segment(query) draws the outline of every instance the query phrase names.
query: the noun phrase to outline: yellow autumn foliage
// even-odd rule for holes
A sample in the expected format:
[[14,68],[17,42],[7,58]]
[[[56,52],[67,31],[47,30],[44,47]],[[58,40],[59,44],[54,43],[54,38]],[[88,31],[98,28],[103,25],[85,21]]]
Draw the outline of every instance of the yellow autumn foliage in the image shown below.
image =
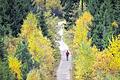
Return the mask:
[[26,20],[25,19],[21,29],[21,36],[27,40],[28,42],[28,49],[32,55],[33,57],[36,61],[40,61],[40,57],[41,58],[45,56],[48,56],[48,54],[50,58],[51,57],[51,62],[53,59],[53,57],[51,56],[53,51],[51,47],[51,43],[50,42],[47,38],[43,37],[41,30],[39,29],[37,25],[38,23],[36,22],[38,22],[35,15],[33,13],[29,13]]
[[88,26],[86,25],[91,24],[91,22],[93,19],[92,15],[87,11],[85,11],[81,17],[76,21],[76,26],[74,34],[74,41],[73,41],[75,44],[75,46],[79,46],[80,42],[84,42],[82,41],[86,42],[84,43],[88,42],[87,36],[88,30]]
[[[39,73],[40,74],[43,76],[44,75],[50,76],[49,77],[50,80],[51,80],[51,71],[53,71],[54,63],[53,51],[54,51],[52,47],[51,49],[51,42],[45,37],[43,37],[41,30],[38,26],[38,21],[36,17],[33,13],[29,13],[27,16],[26,21],[25,19],[21,29],[21,33],[20,36],[25,39],[28,43],[28,48],[29,52],[32,56],[33,59],[40,63],[40,69],[42,69],[41,72],[43,71],[44,72],[45,70],[45,74]],[[48,78],[44,78],[44,80],[48,80]]]
[[112,59],[110,63],[110,68],[112,71],[116,71],[119,72],[120,70],[120,34],[116,39],[112,39],[112,41],[109,46],[108,49],[108,50],[107,54],[111,54],[113,58]]
[[27,78],[26,80],[41,80],[40,75],[40,74],[39,70],[35,69],[32,70],[28,73]]
[[8,59],[9,67],[12,73],[14,73],[15,77],[17,75],[18,80],[21,80],[22,78],[21,67],[21,63],[17,58],[12,56],[11,54],[9,57],[8,55]]
[[93,21],[93,16],[89,13],[91,12],[85,11],[82,16],[81,19],[84,19],[82,20],[85,26],[86,23],[86,25],[91,23],[92,19]]
[[[73,45],[72,49],[74,54],[74,79],[77,80],[104,80],[106,78],[110,80],[118,80],[119,75],[115,75],[120,71],[120,34],[117,38],[113,38],[108,47],[103,51],[99,51],[96,47],[96,46],[91,47],[91,40],[87,38],[88,32],[90,29],[91,28],[87,25],[91,25],[92,23],[93,18],[91,14],[87,11],[85,11],[82,16],[80,16],[78,20],[76,22],[76,27],[75,27],[73,32],[74,36],[73,42],[72,46]],[[113,27],[118,27],[117,21],[116,23],[115,20],[112,24]],[[110,78],[108,77],[109,75],[110,77]]]
[[89,28],[88,25],[91,25],[92,22],[91,22],[93,19],[92,15],[87,11],[85,11],[81,17],[80,15],[80,17],[76,22],[76,27],[73,29],[76,30],[72,33],[74,33],[73,45],[73,49],[75,54],[74,53],[75,58],[74,56],[75,60],[74,61],[75,67],[74,65],[75,70],[74,72],[75,76],[75,80],[83,80],[87,79],[86,80],[91,76],[92,70],[92,66],[94,62],[93,63],[94,59],[94,53],[95,55],[97,51],[96,48],[92,47],[94,48],[91,48],[91,40],[88,39],[87,36]]
[[[99,75],[98,72],[103,75],[105,75],[100,77],[99,78],[100,79],[105,78],[103,77],[109,74],[113,75],[112,76],[112,79],[116,73],[117,74],[120,70],[120,36],[116,37],[118,38],[113,38],[111,42],[110,41],[110,46],[109,44],[108,48],[101,52],[98,53],[100,54],[96,54],[96,60],[93,66],[94,68],[94,75]],[[116,78],[117,80],[117,76],[116,74]],[[97,76],[96,79],[98,79],[98,78]],[[100,70],[101,72],[102,73],[99,72]]]
[[112,27],[118,27],[118,23],[115,21],[112,22]]
[[[88,39],[87,36],[89,30],[90,30],[88,26],[89,25],[93,24],[92,23],[93,18],[89,12],[85,11],[81,17],[80,15],[80,17],[76,22],[76,27],[74,29],[74,33],[73,31],[74,35],[73,44],[73,49],[75,54],[74,55],[74,70],[75,80],[102,80],[106,78],[104,77],[111,76],[109,79],[118,79],[113,77],[115,76],[111,74],[115,74],[119,72],[120,70],[120,36],[116,37],[118,38],[113,38],[112,41],[111,41],[109,46],[105,50],[100,52],[96,47],[96,46],[91,47],[91,40]],[[112,26],[116,26],[117,28],[117,25],[115,21],[112,25]]]

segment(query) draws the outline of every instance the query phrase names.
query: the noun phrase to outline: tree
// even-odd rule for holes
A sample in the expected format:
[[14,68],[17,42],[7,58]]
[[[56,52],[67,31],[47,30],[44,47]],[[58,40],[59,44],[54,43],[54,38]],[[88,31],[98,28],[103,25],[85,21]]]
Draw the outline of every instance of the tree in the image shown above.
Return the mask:
[[61,0],[61,4],[63,8],[63,12],[64,18],[65,18],[67,22],[67,26],[66,29],[68,29],[72,28],[75,23],[77,16],[78,18],[78,13],[77,8],[78,10],[80,0]]
[[[111,24],[113,19],[112,17],[113,13],[112,14],[113,8],[112,10],[111,0],[107,0],[105,1],[101,2],[103,1],[92,1],[94,2],[90,4],[88,8],[90,8],[90,10],[94,17],[93,24],[91,27],[91,31],[89,32],[91,32],[92,42],[93,46],[94,44],[96,45],[98,49],[102,50],[108,46],[109,44],[109,40],[111,40],[112,34],[112,28]],[[95,7],[93,6],[96,5]]]
[[0,0],[0,25],[1,29],[0,29],[2,34],[3,31],[3,33],[8,34],[12,34],[14,36],[18,36],[19,31],[20,33],[20,27],[21,29],[20,25],[21,26],[23,22],[23,20],[26,16],[28,12],[32,9],[32,1],[30,0]]
[[0,36],[5,36],[3,35],[8,34],[9,31],[10,33],[10,26],[9,22],[10,18],[10,14],[9,16],[8,13],[9,5],[8,0],[0,0]]
[[[32,55],[32,59],[39,63],[40,63],[39,68],[41,70],[40,74],[43,76],[40,78],[43,78],[43,80],[47,80],[51,78],[52,74],[51,74],[53,70],[54,64],[53,49],[52,47],[51,49],[51,42],[45,37],[43,37],[42,32],[40,28],[39,26],[38,28],[38,21],[35,14],[34,14],[30,12],[26,18],[26,21],[25,19],[21,29],[21,33],[20,35],[23,39],[27,41],[28,45],[27,50],[28,48],[29,53]],[[30,32],[32,33],[29,33]]]
[[74,37],[72,46],[74,53],[74,70],[75,68],[74,72],[75,76],[75,80],[94,80],[91,78],[92,76],[91,77],[92,73],[91,75],[92,70],[92,66],[94,62],[94,57],[95,53],[93,51],[91,47],[91,40],[88,39],[87,35],[89,28],[89,27],[87,26],[92,25],[93,16],[91,15],[89,11],[85,11],[79,18],[76,22],[76,27],[74,27],[74,31],[73,34],[74,32]]
[[0,37],[0,58],[3,62],[5,60],[3,59],[7,56],[6,55],[5,52],[6,54],[4,43],[4,39],[1,35]]
[[45,12],[42,10],[41,9],[39,16],[38,15],[39,19],[39,24],[42,31],[43,36],[49,37],[48,36],[48,26],[45,21],[45,14],[44,16]]
[[49,10],[55,9],[56,8],[60,9],[61,8],[60,1],[61,0],[35,0],[35,3],[42,8]]
[[19,59],[17,60],[20,60],[22,63],[21,67],[22,69],[21,68],[22,75],[22,79],[25,80],[26,80],[27,76],[27,75],[31,69],[32,70],[34,68],[38,68],[39,67],[39,63],[37,62],[33,59],[32,60],[32,55],[30,55],[28,49],[27,50],[28,45],[27,47],[27,42],[25,41],[20,41],[20,42],[17,47],[15,56]]
[[[47,13],[47,12],[51,12],[50,14],[54,14],[54,13],[56,9],[60,9],[62,7],[60,6],[60,0],[35,0],[35,2],[37,6],[37,9],[38,9],[37,15],[38,14],[38,18],[39,18],[39,24],[42,31],[43,36],[45,36],[48,37],[49,35],[48,34],[49,32],[48,32],[48,27],[49,25],[46,24],[46,19],[50,17],[53,15],[47,16],[46,18],[45,13]],[[53,12],[53,13],[52,13]]]
[[0,58],[0,75],[1,73],[0,78],[2,80],[15,80],[15,76],[11,73],[8,65],[8,60],[2,61]]
[[114,35],[116,35],[120,34],[120,13],[119,15],[120,11],[120,1],[118,0],[114,0],[112,1],[113,7],[112,5],[113,9],[113,19],[118,25],[118,27],[114,28]]
[[101,52],[97,52],[101,54],[96,54],[96,59],[94,65],[93,64],[94,69],[94,73],[95,77],[97,80],[100,79],[116,80],[119,80],[120,78],[119,73],[120,75],[119,70],[120,72],[120,51],[119,53],[120,45],[120,35],[117,35],[119,36],[115,38],[111,38],[113,39],[111,40],[108,48]]
[[21,66],[21,61],[20,61],[15,57],[11,55],[9,55],[8,58],[8,62],[11,73],[15,76],[16,79],[21,80],[22,79]]

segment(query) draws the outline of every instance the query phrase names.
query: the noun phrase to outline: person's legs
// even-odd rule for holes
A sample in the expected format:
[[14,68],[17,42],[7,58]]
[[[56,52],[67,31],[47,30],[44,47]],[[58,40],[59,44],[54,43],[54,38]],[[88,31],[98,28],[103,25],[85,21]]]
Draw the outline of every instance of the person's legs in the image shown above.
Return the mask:
[[68,62],[68,55],[66,55],[66,58]]

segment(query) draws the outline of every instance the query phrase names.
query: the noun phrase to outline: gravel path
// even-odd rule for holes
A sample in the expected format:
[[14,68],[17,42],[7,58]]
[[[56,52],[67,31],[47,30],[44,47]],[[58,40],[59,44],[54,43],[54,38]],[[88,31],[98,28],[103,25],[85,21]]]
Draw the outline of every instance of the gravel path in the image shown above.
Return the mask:
[[69,59],[67,62],[66,58],[66,54],[65,54],[67,49],[68,50],[69,50],[68,46],[64,43],[63,38],[63,26],[64,28],[63,22],[59,22],[58,25],[60,27],[61,27],[59,32],[58,33],[60,36],[61,34],[61,40],[59,41],[60,47],[59,45],[61,56],[61,58],[59,66],[56,73],[57,77],[57,80],[71,80],[71,76],[72,64],[72,59],[71,61],[72,58],[70,54],[68,59]]

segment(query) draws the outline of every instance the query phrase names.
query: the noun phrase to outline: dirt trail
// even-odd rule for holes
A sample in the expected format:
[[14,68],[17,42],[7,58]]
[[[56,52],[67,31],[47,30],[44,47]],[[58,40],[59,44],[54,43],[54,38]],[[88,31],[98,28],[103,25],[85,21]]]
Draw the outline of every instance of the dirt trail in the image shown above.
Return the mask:
[[63,23],[62,21],[58,23],[58,27],[60,27],[60,31],[57,33],[61,36],[61,40],[59,41],[58,41],[60,45],[59,47],[61,55],[61,58],[59,66],[56,73],[57,77],[57,80],[71,80],[71,76],[72,64],[72,57],[73,56],[69,55],[69,59],[67,62],[66,58],[66,54],[65,54],[67,49],[68,50],[70,49],[68,47],[63,40],[63,36],[64,32],[63,34],[64,21]]

